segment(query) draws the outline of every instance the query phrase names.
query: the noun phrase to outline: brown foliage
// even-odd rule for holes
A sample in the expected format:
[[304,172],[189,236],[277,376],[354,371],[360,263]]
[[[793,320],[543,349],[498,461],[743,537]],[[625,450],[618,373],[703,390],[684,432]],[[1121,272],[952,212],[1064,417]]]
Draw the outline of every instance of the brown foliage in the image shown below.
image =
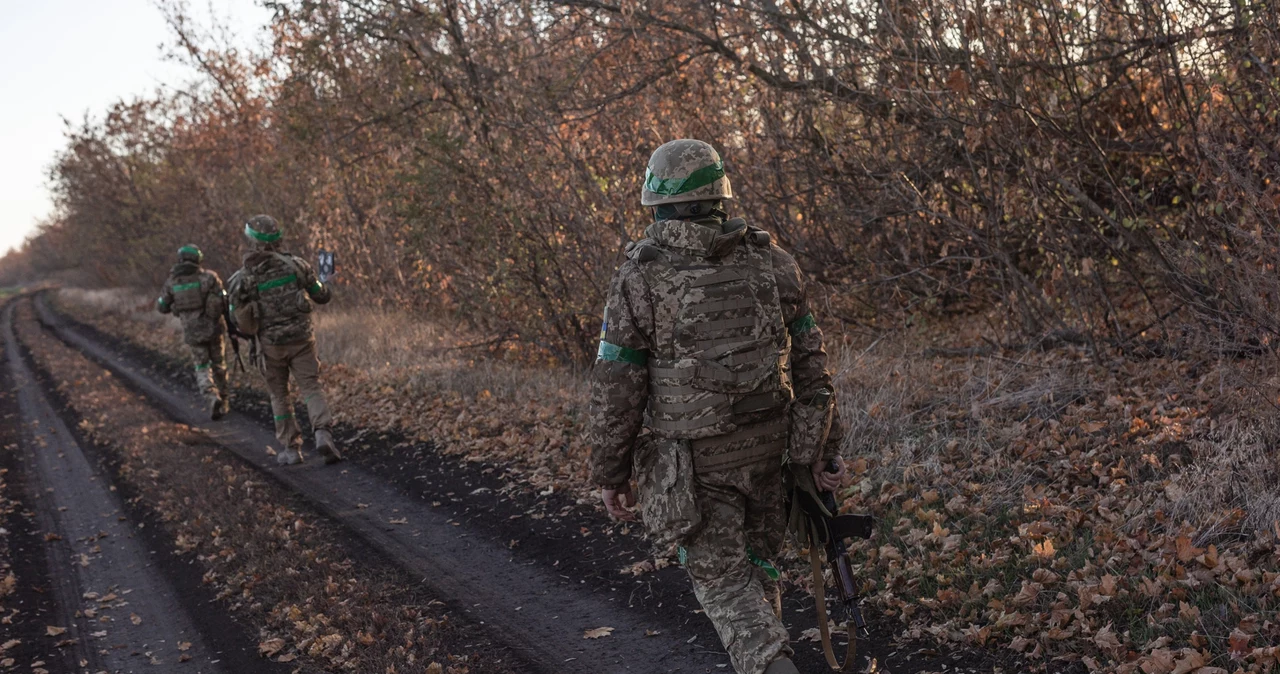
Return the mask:
[[229,267],[239,245],[238,224],[253,211],[282,216],[300,253],[322,246],[339,251],[346,294],[434,311],[492,333],[535,343],[563,359],[585,360],[606,282],[625,242],[638,236],[646,217],[637,206],[638,185],[649,150],[673,136],[699,136],[722,147],[741,199],[733,208],[776,234],[831,293],[826,315],[876,325],[916,312],[994,309],[993,333],[1069,331],[1125,343],[1175,312],[1230,344],[1266,342],[1276,330],[1277,186],[1277,11],[1274,3],[1191,2],[943,2],[939,0],[654,3],[598,0],[378,2],[354,0],[340,3],[277,2],[270,52],[251,55],[219,47],[169,8],[178,46],[206,75],[187,91],[116,105],[103,120],[73,130],[53,172],[61,210],[37,241],[41,269],[84,265],[107,283],[157,283],[175,247],[191,238],[210,249],[213,263]]

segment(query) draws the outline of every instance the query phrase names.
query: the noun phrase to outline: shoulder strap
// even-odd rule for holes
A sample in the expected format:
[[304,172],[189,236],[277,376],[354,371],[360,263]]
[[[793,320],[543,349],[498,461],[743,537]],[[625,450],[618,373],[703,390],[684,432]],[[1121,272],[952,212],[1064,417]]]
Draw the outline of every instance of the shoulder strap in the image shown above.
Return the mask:
[[833,647],[826,607],[824,578],[820,547],[816,542],[816,532],[811,540],[809,552],[812,575],[812,585],[822,646],[828,664],[835,672],[852,672],[856,661],[857,637],[852,624],[846,623],[847,648],[843,664],[838,660]]
[[627,257],[643,264],[651,262],[659,258],[664,256],[664,249],[656,243],[655,239],[647,238],[638,241],[634,241],[628,244],[625,251]]

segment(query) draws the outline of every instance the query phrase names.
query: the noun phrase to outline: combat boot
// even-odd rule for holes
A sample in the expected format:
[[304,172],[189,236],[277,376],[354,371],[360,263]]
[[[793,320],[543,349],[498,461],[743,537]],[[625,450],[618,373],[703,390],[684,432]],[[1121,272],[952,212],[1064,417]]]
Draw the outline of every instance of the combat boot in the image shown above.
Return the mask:
[[216,395],[209,399],[209,418],[215,421],[226,416],[228,409],[227,400],[220,395]]
[[230,410],[228,397],[224,394],[219,401],[217,415],[213,418],[216,420],[221,418],[228,414]]
[[290,465],[299,464],[304,461],[300,447],[290,447],[277,454],[277,463],[280,465]]
[[215,395],[208,398],[208,406],[209,416],[211,420],[216,421],[220,419],[225,415],[224,402],[222,397]]
[[329,465],[342,461],[343,459],[334,442],[331,433],[326,429],[317,429],[315,432],[315,442],[317,449],[324,458],[324,464]]
[[765,674],[801,674],[791,659],[787,657],[782,657],[769,664],[765,671]]

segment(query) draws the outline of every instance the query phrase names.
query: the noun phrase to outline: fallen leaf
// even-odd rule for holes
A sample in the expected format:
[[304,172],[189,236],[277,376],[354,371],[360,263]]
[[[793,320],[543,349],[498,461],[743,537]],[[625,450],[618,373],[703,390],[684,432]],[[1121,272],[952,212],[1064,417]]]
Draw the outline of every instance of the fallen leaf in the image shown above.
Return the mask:
[[601,627],[593,629],[587,630],[584,633],[584,639],[596,639],[608,636],[614,631],[614,627]]
[[67,629],[65,628],[53,626],[46,626],[46,632],[47,636],[59,636],[67,632]]
[[1206,664],[1205,658],[1201,652],[1193,649],[1188,648],[1182,650],[1182,657],[1176,661],[1175,666],[1170,674],[1187,674],[1202,667]]

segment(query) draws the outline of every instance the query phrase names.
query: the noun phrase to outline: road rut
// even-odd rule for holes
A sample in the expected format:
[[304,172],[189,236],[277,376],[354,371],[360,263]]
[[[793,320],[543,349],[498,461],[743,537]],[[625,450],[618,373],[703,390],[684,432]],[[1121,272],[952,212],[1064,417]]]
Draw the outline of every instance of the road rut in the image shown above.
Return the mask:
[[60,622],[52,632],[65,628],[66,634],[50,634],[51,638],[65,640],[65,647],[56,651],[62,662],[45,665],[64,671],[156,672],[158,665],[175,666],[183,658],[182,672],[231,672],[221,655],[205,640],[176,588],[165,577],[106,479],[98,473],[42,392],[36,377],[24,360],[13,330],[14,303],[10,303],[3,315],[6,365],[10,370],[23,420],[23,450],[32,454],[34,495],[29,507],[36,512],[38,526],[47,533],[47,556]]

